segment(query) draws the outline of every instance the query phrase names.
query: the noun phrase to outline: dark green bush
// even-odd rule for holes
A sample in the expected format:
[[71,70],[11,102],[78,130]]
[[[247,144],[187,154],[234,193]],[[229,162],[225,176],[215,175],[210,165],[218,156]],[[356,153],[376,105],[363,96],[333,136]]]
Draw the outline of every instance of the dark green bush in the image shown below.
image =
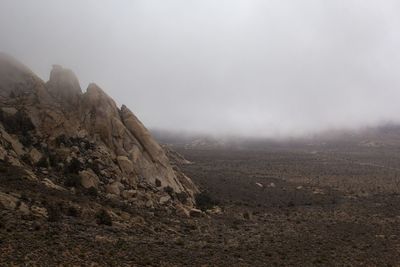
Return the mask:
[[62,163],[62,161],[61,157],[57,154],[53,152],[51,153],[49,153],[49,163],[51,167],[58,167],[58,164],[61,163]]
[[61,205],[51,205],[47,207],[48,219],[48,221],[52,222],[56,222],[61,220],[62,216],[62,211],[61,213],[62,207],[59,206]]
[[77,159],[76,158],[72,158],[72,159],[67,166],[65,171],[67,172],[65,173],[78,174],[83,168],[82,163]]
[[79,175],[75,174],[69,174],[65,176],[67,177],[66,178],[64,182],[64,185],[68,187],[79,187],[81,184],[81,177]]
[[36,165],[37,167],[48,168],[49,166],[48,158],[44,156],[36,163]]
[[95,187],[91,187],[86,190],[86,194],[90,196],[97,197],[98,195],[98,191]]
[[200,209],[204,211],[210,209],[211,209],[216,205],[218,205],[218,201],[212,198],[206,191],[200,193],[195,195],[196,206]]
[[186,204],[187,203],[188,195],[186,192],[181,192],[176,194],[177,198],[182,204]]
[[25,154],[21,156],[21,160],[28,165],[32,165],[32,159],[30,155],[29,154]]
[[111,217],[106,210],[102,209],[100,211],[96,213],[96,220],[97,224],[102,225],[106,225],[111,226],[112,224],[112,219]]
[[164,191],[170,195],[172,197],[173,197],[174,191],[172,187],[168,186],[164,188]]
[[69,206],[67,210],[67,215],[70,216],[75,217],[79,217],[80,215],[80,211],[76,208],[73,206]]
[[35,128],[28,115],[23,111],[19,111],[13,115],[7,114],[3,113],[5,112],[0,111],[0,120],[3,124],[7,132],[13,134],[26,134],[31,130],[35,129]]
[[19,141],[26,147],[31,147],[34,143],[34,139],[32,135],[28,133],[24,133],[17,136],[19,137]]

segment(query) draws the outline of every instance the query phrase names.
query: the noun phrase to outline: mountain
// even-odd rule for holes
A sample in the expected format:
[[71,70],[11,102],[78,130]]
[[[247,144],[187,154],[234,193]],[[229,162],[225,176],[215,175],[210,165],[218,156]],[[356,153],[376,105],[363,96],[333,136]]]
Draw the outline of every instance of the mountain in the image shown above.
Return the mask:
[[[111,97],[97,85],[92,82],[84,93],[75,74],[70,70],[58,65],[54,65],[48,82],[44,82],[27,67],[6,54],[0,54],[0,164],[17,168],[30,180],[61,191],[67,191],[74,193],[78,190],[84,190],[98,194],[110,199],[118,200],[138,206],[151,207],[165,205],[193,207],[194,195],[199,191],[191,179],[171,164],[163,148],[158,144],[138,118],[124,105],[119,108]],[[2,205],[6,207],[3,193]]]

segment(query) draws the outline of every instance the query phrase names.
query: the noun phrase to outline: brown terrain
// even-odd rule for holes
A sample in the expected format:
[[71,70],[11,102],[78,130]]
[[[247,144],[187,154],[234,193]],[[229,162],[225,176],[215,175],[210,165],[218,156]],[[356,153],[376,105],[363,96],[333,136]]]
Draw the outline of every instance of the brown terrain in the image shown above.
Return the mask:
[[245,143],[241,146],[217,145],[198,140],[194,143],[161,147],[140,122],[125,106],[120,108],[94,83],[83,93],[76,78],[71,71],[55,65],[48,83],[43,82],[27,69],[3,54],[0,63],[1,129],[0,164],[0,266],[396,266],[400,265],[400,152],[399,133],[396,127],[351,137],[345,135],[327,140],[272,143]]

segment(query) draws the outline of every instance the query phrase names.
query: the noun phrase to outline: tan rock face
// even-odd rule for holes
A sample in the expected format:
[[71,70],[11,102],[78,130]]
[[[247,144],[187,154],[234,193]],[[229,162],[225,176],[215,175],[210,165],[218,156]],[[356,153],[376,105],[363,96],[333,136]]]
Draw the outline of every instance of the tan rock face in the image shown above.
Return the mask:
[[131,161],[125,156],[118,156],[117,159],[118,164],[123,174],[128,175],[132,175],[134,170],[132,161]]
[[73,72],[58,65],[54,65],[52,70],[50,74],[50,79],[46,85],[51,95],[58,99],[62,100],[62,102],[70,105],[74,105],[78,104],[79,97],[82,93],[80,85],[78,80]]
[[88,169],[80,172],[79,171],[79,175],[81,178],[81,185],[85,188],[89,188],[93,187],[97,189],[99,184],[99,179],[95,173],[90,169]]
[[[22,121],[31,123],[32,127],[26,129],[17,127],[13,133],[7,132],[5,125],[8,121],[2,119],[0,126],[0,156],[21,165],[21,156],[29,153],[35,164],[49,162],[49,173],[59,169],[77,174],[81,177],[81,185],[86,188],[94,187],[113,195],[121,196],[123,192],[136,189],[140,184],[160,190],[167,187],[175,193],[186,193],[189,197],[189,203],[193,203],[193,196],[198,190],[191,180],[180,171],[173,169],[163,148],[158,144],[138,118],[124,105],[119,109],[114,100],[107,95],[99,86],[93,83],[89,85],[86,92],[82,93],[78,80],[72,71],[59,66],[54,66],[51,72],[49,81],[45,83],[34,75],[30,70],[14,60],[0,55],[0,111],[8,116],[22,116]],[[124,197],[132,197],[127,192]]]

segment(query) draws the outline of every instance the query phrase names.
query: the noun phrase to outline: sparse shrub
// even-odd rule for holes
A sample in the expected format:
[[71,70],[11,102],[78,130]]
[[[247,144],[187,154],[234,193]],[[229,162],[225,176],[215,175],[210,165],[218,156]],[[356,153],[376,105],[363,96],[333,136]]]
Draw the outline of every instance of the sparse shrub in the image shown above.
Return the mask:
[[48,217],[48,221],[52,222],[56,222],[61,220],[62,216],[61,210],[63,209],[59,206],[61,205],[49,205],[47,209]]
[[28,165],[32,165],[32,159],[30,155],[29,154],[25,154],[21,156],[21,160]]
[[63,134],[61,135],[59,135],[55,140],[57,146],[59,146],[62,144],[60,143],[66,144],[67,140],[66,136]]
[[0,168],[0,173],[7,173],[8,172],[8,168],[5,166],[1,165]]
[[179,246],[182,246],[182,248],[185,244],[184,240],[182,238],[178,238],[175,240],[175,244]]
[[186,192],[181,192],[176,194],[177,198],[182,204],[186,204],[187,203],[188,195]]
[[98,195],[98,191],[95,187],[91,187],[86,190],[87,195],[95,197],[99,196]]
[[155,182],[156,187],[161,187],[161,185],[162,185],[160,180],[158,179],[156,179]]
[[62,160],[61,157],[57,154],[53,152],[54,153],[49,153],[49,163],[51,167],[58,167],[58,164],[63,161]]
[[74,158],[72,158],[72,159],[69,163],[66,168],[66,173],[78,174],[81,169],[82,171],[82,164],[78,159]]
[[89,168],[93,170],[93,171],[97,176],[101,176],[101,170],[99,164],[93,161],[92,162],[87,164],[87,168]]
[[168,186],[164,188],[164,191],[170,195],[172,197],[174,193],[174,191],[172,187]]
[[49,166],[48,158],[44,156],[36,163],[36,165],[37,167],[48,168]]
[[11,133],[12,134],[24,134],[24,135],[28,133],[28,131],[35,129],[35,127],[26,113],[22,111],[19,111],[13,115],[5,114],[4,112],[0,112],[0,120],[3,124],[7,132]]
[[28,133],[24,133],[20,135],[19,136],[19,140],[21,143],[22,144],[26,147],[30,147],[34,144],[34,140],[32,135]]
[[69,206],[67,210],[67,215],[70,216],[75,217],[79,217],[80,215],[80,211],[76,208],[73,206]]
[[218,204],[218,201],[214,200],[208,193],[203,191],[203,192],[200,193],[195,195],[195,199],[197,207],[202,210],[204,211],[210,209],[211,209],[216,205]]
[[64,182],[64,185],[68,187],[79,187],[81,184],[81,177],[79,175],[75,174],[69,174],[65,176],[67,177],[66,178]]
[[97,224],[102,225],[106,225],[111,226],[112,224],[112,219],[108,212],[106,210],[102,209],[100,211],[96,213],[96,220]]

